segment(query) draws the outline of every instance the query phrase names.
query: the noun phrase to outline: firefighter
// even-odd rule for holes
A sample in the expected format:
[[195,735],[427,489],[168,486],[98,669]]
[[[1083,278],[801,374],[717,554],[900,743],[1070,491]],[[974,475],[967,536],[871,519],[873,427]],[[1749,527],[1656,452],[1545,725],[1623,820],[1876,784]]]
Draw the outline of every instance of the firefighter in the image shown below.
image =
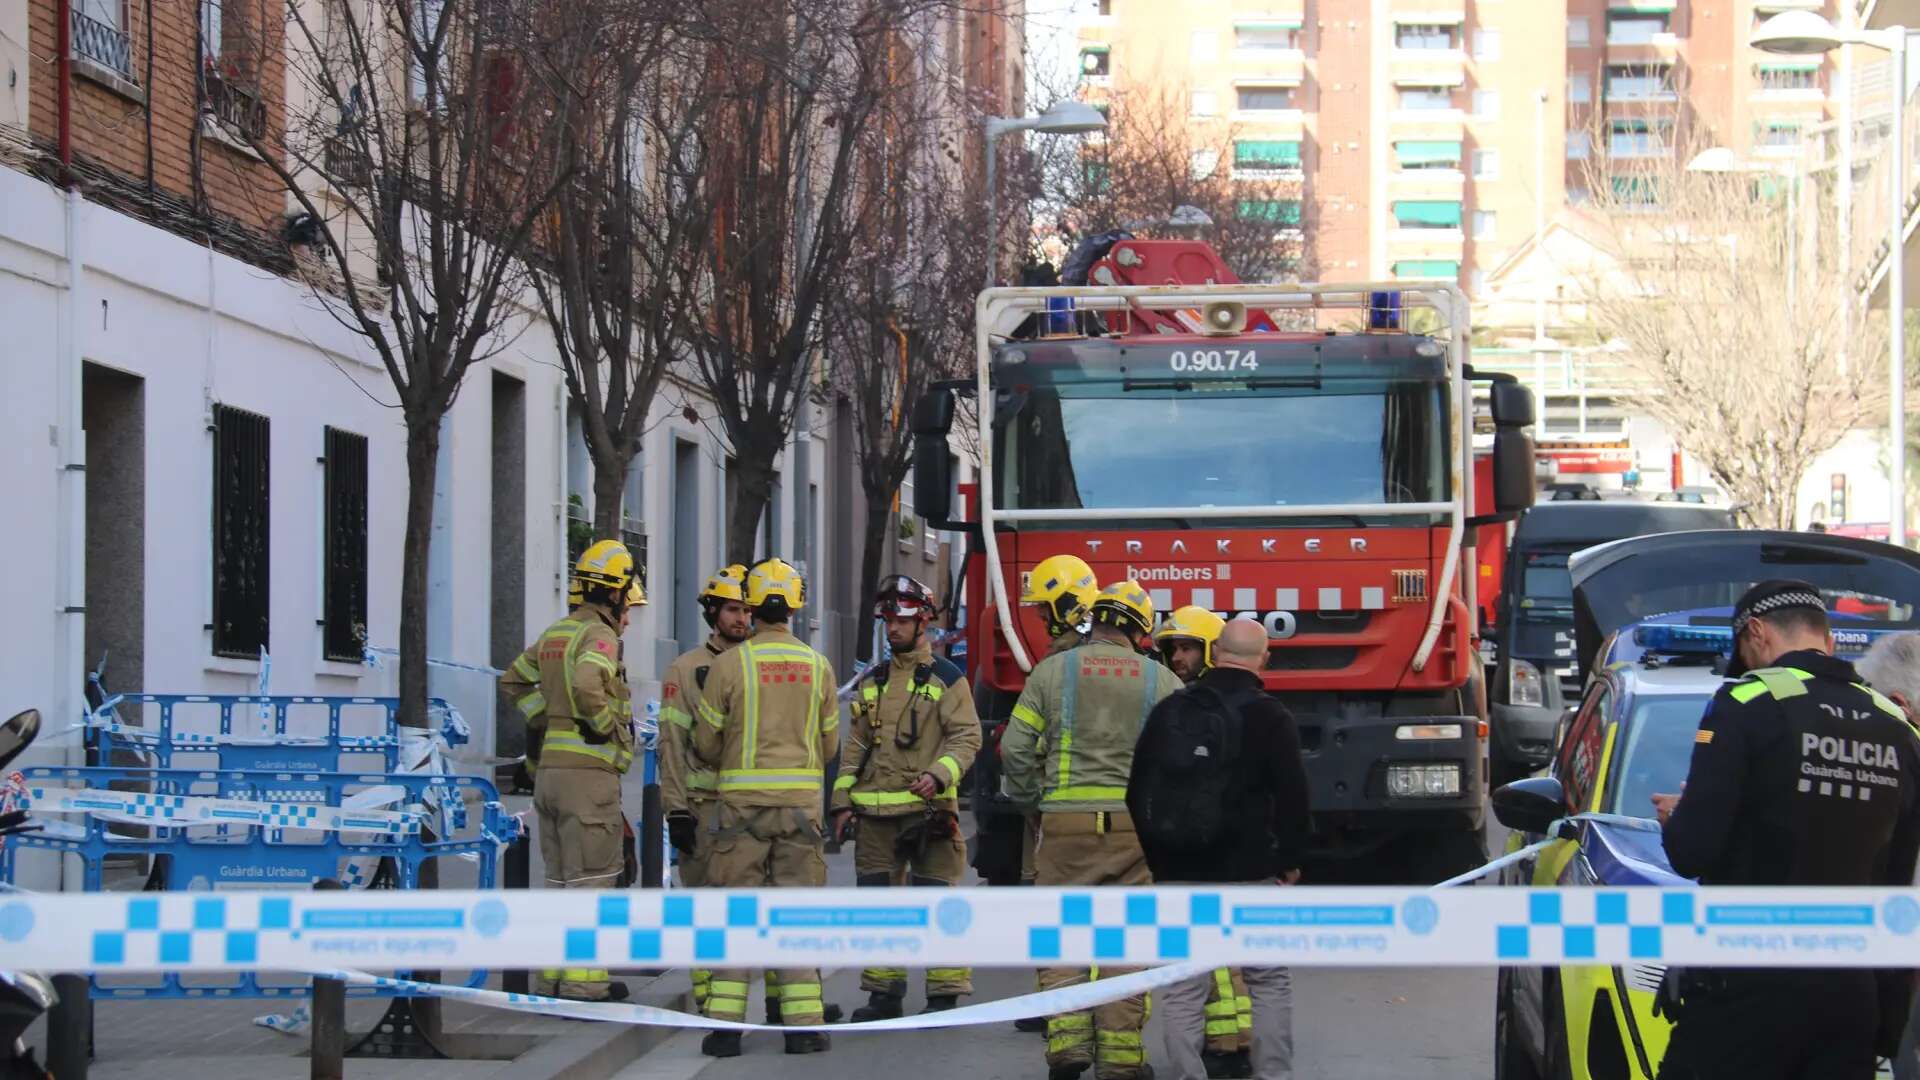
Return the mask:
[[[902,876],[913,886],[954,886],[963,879],[967,847],[958,823],[958,784],[981,746],[981,729],[962,669],[934,653],[926,632],[937,611],[930,588],[909,576],[887,578],[875,597],[875,617],[883,621],[893,656],[862,679],[855,692],[845,760],[849,767],[837,777],[833,800],[835,833],[843,839],[856,834],[855,870],[859,886],[888,886]],[[854,1022],[900,1017],[907,988],[907,971],[902,968],[869,967],[862,972],[861,987],[869,993],[869,1003],[852,1014]],[[969,968],[931,968],[926,975],[927,1013],[954,1009],[960,995],[972,994]]]
[[1083,643],[1087,635],[1087,621],[1091,606],[1099,594],[1099,588],[1092,570],[1084,560],[1069,554],[1050,556],[1038,563],[1029,574],[1020,599],[1020,604],[1036,606],[1043,616],[1049,638],[1048,656]]
[[[678,853],[682,886],[696,888],[706,884],[705,862],[709,853],[698,840],[713,831],[716,780],[712,770],[693,765],[693,715],[714,659],[747,639],[752,626],[744,595],[745,567],[735,563],[709,577],[697,598],[710,633],[707,642],[675,659],[663,676],[659,776],[662,807],[671,844]],[[704,1008],[710,972],[696,968],[691,974],[695,1006]]]
[[[1213,985],[1205,1009],[1205,1047],[1202,1057],[1209,1077],[1215,1080],[1233,1080],[1252,1076],[1251,1047],[1251,997],[1238,969],[1220,968],[1215,971]],[[1153,634],[1162,661],[1188,686],[1213,667],[1213,648],[1226,624],[1222,616],[1193,604],[1174,610]]]
[[[836,682],[830,662],[793,636],[787,624],[804,603],[804,583],[797,569],[777,558],[752,565],[745,578],[744,600],[755,621],[754,633],[742,644],[713,659],[698,705],[693,747],[697,763],[716,770],[717,809],[707,845],[706,884],[723,888],[818,887],[826,884],[822,821],[825,766],[837,752],[839,740]],[[781,1022],[798,1025],[820,1024],[824,1021],[820,972],[815,968],[777,971]],[[713,971],[704,1012],[714,1019],[744,1020],[752,973],[742,968]],[[711,1057],[733,1057],[742,1051],[739,1031],[715,1031],[706,1036],[701,1049]],[[789,1055],[826,1051],[828,1038],[818,1032],[788,1032],[784,1048]]]
[[[602,540],[590,545],[577,562],[571,582],[581,602],[552,626],[510,666],[500,683],[529,721],[529,769],[534,771],[537,833],[549,888],[605,888],[615,886],[623,868],[621,778],[631,767],[634,746],[630,694],[621,665],[620,631],[631,609],[646,603],[630,552],[616,540]],[[576,1000],[625,1000],[628,987],[612,982],[605,968],[567,968],[542,970],[540,992]]]
[[[1178,676],[1148,655],[1155,612],[1146,590],[1130,579],[1103,588],[1091,608],[1091,637],[1083,647],[1045,657],[1032,671],[1000,743],[1007,790],[1015,802],[1038,809],[1041,825],[1036,854],[1037,883],[1042,886],[1144,885],[1151,879],[1124,800],[1141,723],[1155,705],[1180,687]],[[1141,1038],[1147,1011],[1146,995],[1136,995],[1092,1010],[1053,1016],[1047,1020],[1049,1080],[1071,1080],[1094,1065],[1101,1080],[1138,1080],[1149,1075]],[[1039,974],[1043,991],[1088,980],[1087,969],[1049,968]],[[1101,967],[1099,975],[1118,975],[1129,969]]]

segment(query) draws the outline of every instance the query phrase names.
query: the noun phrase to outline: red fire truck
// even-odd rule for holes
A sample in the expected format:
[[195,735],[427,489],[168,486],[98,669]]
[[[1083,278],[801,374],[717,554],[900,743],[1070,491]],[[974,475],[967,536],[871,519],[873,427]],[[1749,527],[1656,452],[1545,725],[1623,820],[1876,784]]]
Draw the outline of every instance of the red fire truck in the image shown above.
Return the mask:
[[[990,883],[1018,880],[1019,816],[998,792],[997,737],[1046,638],[1041,619],[1018,606],[1023,572],[1048,555],[1073,552],[1090,562],[1102,584],[1131,577],[1148,589],[1160,614],[1189,603],[1262,622],[1272,640],[1264,678],[1297,717],[1311,782],[1316,857],[1355,860],[1396,880],[1433,879],[1483,859],[1485,707],[1475,632],[1479,584],[1472,548],[1478,528],[1533,501],[1532,396],[1509,376],[1486,376],[1494,431],[1485,497],[1476,497],[1466,299],[1453,285],[1239,285],[1211,248],[1195,242],[1122,240],[1090,267],[1089,282],[1155,281],[1161,284],[989,289],[977,301],[976,377],[935,387],[914,409],[916,489],[920,511],[938,526],[969,532],[967,651],[988,743],[975,770],[976,866]],[[949,443],[959,395],[972,397],[968,427],[983,469],[962,513],[939,494],[954,491]],[[1344,309],[1362,330],[1280,331],[1271,315],[1294,310],[1317,326]],[[1453,331],[1439,339],[1401,329],[1418,307],[1436,309]]]

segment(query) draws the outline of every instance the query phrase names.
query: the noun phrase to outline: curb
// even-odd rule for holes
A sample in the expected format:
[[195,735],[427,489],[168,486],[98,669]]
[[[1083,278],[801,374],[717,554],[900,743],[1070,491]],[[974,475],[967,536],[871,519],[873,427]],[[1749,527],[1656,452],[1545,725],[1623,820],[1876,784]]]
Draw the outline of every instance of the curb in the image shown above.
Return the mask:
[[[678,1033],[678,1029],[634,1024],[582,1022],[579,1032],[550,1037],[532,1050],[489,1075],[489,1080],[608,1080]],[[689,992],[660,990],[638,994],[633,1003],[684,1011],[689,1005]]]

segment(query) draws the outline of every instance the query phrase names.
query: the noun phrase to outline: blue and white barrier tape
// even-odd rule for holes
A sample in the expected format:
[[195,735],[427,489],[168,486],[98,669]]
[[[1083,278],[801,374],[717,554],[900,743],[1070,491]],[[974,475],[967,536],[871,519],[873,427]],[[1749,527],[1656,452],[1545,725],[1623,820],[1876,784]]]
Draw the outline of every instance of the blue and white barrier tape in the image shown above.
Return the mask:
[[[495,678],[501,677],[505,673],[499,669],[483,665],[474,665],[428,657],[427,663],[431,667],[480,674]],[[384,666],[380,657],[388,656],[397,658],[400,654],[397,648],[365,646],[363,650],[363,662],[365,666],[381,670]]]
[[413,812],[330,806],[316,803],[272,802],[193,796],[182,796],[86,788],[27,786],[20,801],[22,808],[41,814],[85,813],[97,819],[163,827],[232,825],[329,831],[374,832],[392,836],[418,834],[422,815]]
[[1470,883],[1492,875],[1508,866],[1525,860],[1560,841],[1558,835],[1560,824],[1590,821],[1636,831],[1661,832],[1661,826],[1655,821],[1616,814],[1589,812],[1574,815],[1550,826],[1546,838],[1505,854],[1479,867],[1438,883],[1434,888],[1448,888]]
[[275,892],[12,895],[0,897],[0,953],[10,967],[54,971],[332,970],[341,966],[434,968],[942,966],[1154,965],[1453,966],[1658,963],[1727,966],[1920,967],[1920,904],[1911,888],[1686,888],[1478,889],[1152,886],[1135,888],[767,889],[364,892]]

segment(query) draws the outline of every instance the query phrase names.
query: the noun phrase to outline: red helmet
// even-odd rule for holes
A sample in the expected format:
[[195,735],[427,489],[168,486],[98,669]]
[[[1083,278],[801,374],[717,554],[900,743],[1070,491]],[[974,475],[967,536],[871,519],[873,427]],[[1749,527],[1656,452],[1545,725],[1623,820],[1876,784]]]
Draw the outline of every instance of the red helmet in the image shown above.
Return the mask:
[[876,595],[874,613],[876,618],[907,617],[921,617],[931,619],[937,613],[938,607],[928,586],[907,575],[895,575],[884,579]]

